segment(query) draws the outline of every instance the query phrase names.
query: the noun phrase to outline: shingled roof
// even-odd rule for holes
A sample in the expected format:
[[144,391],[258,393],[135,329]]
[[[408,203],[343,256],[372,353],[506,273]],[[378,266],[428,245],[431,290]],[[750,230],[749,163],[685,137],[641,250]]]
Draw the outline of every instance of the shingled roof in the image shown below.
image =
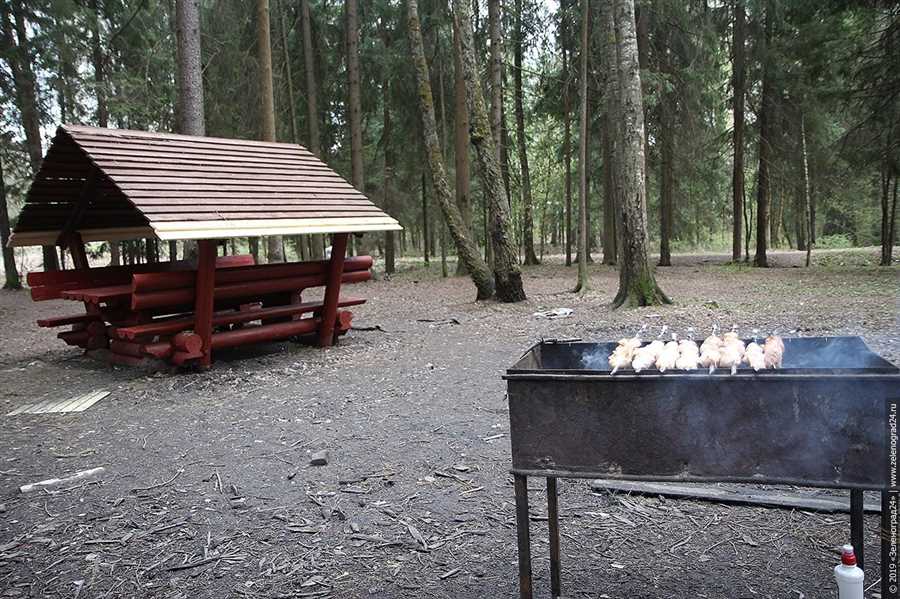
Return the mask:
[[59,127],[28,195],[9,244],[18,246],[55,244],[61,232],[79,231],[85,241],[110,240],[154,237],[162,240],[227,238],[231,237],[395,230],[402,228],[397,222],[311,153],[300,145],[65,125]]

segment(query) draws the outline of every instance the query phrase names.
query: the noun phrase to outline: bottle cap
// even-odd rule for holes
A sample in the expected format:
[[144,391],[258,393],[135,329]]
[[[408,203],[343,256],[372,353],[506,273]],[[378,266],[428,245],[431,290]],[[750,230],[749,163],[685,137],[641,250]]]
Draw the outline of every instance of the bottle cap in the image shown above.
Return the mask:
[[848,544],[842,547],[842,551],[841,560],[842,564],[848,566],[855,566],[857,562],[855,555],[853,546]]

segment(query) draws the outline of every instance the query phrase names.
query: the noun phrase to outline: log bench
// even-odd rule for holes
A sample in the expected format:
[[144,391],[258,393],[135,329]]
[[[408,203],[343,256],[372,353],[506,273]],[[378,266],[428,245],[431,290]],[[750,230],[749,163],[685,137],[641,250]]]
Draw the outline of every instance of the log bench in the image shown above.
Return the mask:
[[[307,289],[326,286],[329,261],[287,263],[218,269],[214,272],[212,328],[210,350],[282,339],[310,334],[318,330],[324,308],[323,301],[302,302],[301,295]],[[195,297],[195,272],[138,273],[133,276],[130,288],[130,310],[139,315],[153,314],[157,315],[129,325],[108,327],[109,347],[114,363],[138,364],[146,357],[166,359],[179,366],[202,357],[202,339],[195,331],[195,321],[192,308]],[[370,279],[371,256],[345,258],[341,283],[363,282]],[[352,313],[346,310],[337,310],[334,326],[335,336],[344,334],[350,329]],[[112,289],[80,290],[81,298],[101,299],[121,291]],[[363,298],[344,297],[338,299],[337,308],[344,308],[365,303]]]
[[[105,321],[118,322],[127,322],[133,319],[128,306],[132,279],[135,273],[148,274],[166,272],[185,272],[194,267],[189,259],[171,262],[146,263],[133,265],[99,267],[95,268],[27,273],[27,280],[33,301],[45,301],[57,299],[67,299],[85,302],[85,313],[43,318],[37,320],[38,327],[53,328],[72,325],[72,330],[61,332],[57,336],[68,344],[88,349],[90,337],[102,331],[96,327]],[[256,263],[252,255],[219,256],[216,261],[216,268],[246,267]],[[80,292],[91,288],[93,295]],[[95,345],[102,346],[98,339]],[[88,332],[93,325],[94,331]]]

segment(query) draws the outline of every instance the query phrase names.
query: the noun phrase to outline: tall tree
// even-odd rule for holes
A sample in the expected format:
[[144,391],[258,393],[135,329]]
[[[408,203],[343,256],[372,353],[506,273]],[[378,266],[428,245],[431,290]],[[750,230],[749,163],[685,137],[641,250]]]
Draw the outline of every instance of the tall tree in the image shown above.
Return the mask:
[[3,173],[2,156],[0,156],[0,247],[2,249],[5,279],[3,289],[12,290],[16,290],[22,287],[15,260],[13,247],[8,247],[8,243],[10,236],[10,222],[7,202],[5,181],[3,177]]
[[588,257],[589,250],[588,193],[587,173],[588,169],[588,102],[588,71],[590,35],[591,7],[590,0],[582,0],[580,77],[579,140],[578,174],[579,178],[579,201],[578,274],[575,292],[584,294],[589,290]]
[[[182,2],[176,2],[175,25],[176,32],[177,78],[177,129],[179,133],[187,135],[205,136],[204,96],[201,55],[201,42],[199,0],[186,0]],[[183,248],[185,258],[195,258],[197,254],[197,244],[193,241],[185,241]],[[169,260],[176,260],[177,249],[173,241],[169,243]]]
[[[394,172],[396,161],[396,153],[392,137],[393,133],[393,121],[391,111],[391,79],[393,74],[389,69],[385,69],[382,84],[382,121],[383,127],[382,134],[383,156],[382,187],[383,196],[382,207],[386,212],[390,213],[392,208],[394,189]],[[394,231],[386,231],[384,238],[384,257],[386,274],[393,274],[396,269],[396,247]],[[385,54],[389,56],[392,50],[392,32],[389,27],[381,25],[379,31]]]
[[560,42],[562,58],[562,65],[563,87],[562,91],[563,121],[563,142],[564,176],[565,214],[565,264],[569,267],[572,263],[572,174],[571,163],[572,159],[571,140],[571,99],[570,86],[571,80],[569,64],[569,52],[570,37],[568,33],[568,0],[560,0]]
[[[257,46],[260,104],[259,108],[260,130],[260,138],[264,141],[276,142],[276,133],[273,82],[271,44],[271,34],[269,8],[269,0],[256,0],[257,32]],[[267,246],[267,262],[284,262],[283,244],[281,236],[271,235],[266,238]]]
[[363,163],[362,128],[361,120],[362,114],[360,91],[359,37],[358,0],[346,0],[347,71],[348,77],[348,98],[351,151],[351,184],[364,194],[365,190]]
[[801,132],[802,175],[804,190],[803,215],[804,225],[807,229],[806,242],[806,253],[805,266],[809,268],[811,261],[812,237],[812,231],[814,227],[811,217],[809,168],[807,146],[807,139],[805,121],[805,115],[801,110],[800,118]]
[[478,170],[484,195],[489,205],[490,233],[493,250],[493,268],[497,299],[504,302],[517,302],[526,299],[510,224],[509,205],[489,125],[474,47],[472,29],[472,8],[468,0],[454,0],[454,17],[459,33],[466,90],[466,98],[470,121],[470,137],[476,151]]
[[101,33],[101,25],[103,17],[98,0],[91,0],[92,13],[91,18],[91,36],[92,64],[94,72],[94,78],[96,105],[96,115],[98,126],[102,128],[108,127],[108,108],[105,71],[105,59],[102,46]]
[[177,102],[178,132],[186,135],[205,136],[204,96],[201,57],[201,44],[199,0],[185,0],[176,3],[176,31],[178,66],[177,73],[177,85],[178,91]]
[[770,189],[770,166],[772,115],[774,99],[774,50],[772,46],[772,36],[775,17],[773,0],[767,0],[765,9],[763,38],[761,42],[762,50],[762,80],[761,103],[758,119],[759,137],[757,186],[756,250],[753,264],[758,267],[767,267],[767,241]]
[[539,263],[535,254],[533,237],[534,233],[532,188],[528,160],[523,94],[523,50],[525,34],[522,22],[522,0],[515,0],[515,21],[516,41],[514,51],[514,98],[519,161],[520,165],[520,180],[523,210],[523,232],[524,264],[529,265],[535,265]]
[[[35,55],[28,33],[26,6],[21,0],[10,0],[11,11],[2,10],[3,46],[3,54],[8,57],[8,62],[13,79],[16,104],[20,114],[25,136],[26,146],[32,173],[37,176],[43,157],[42,141],[40,128],[41,112],[37,83],[33,67]],[[55,246],[43,246],[42,250],[44,271],[52,271],[60,269]]]
[[466,231],[463,219],[451,193],[447,180],[442,153],[442,148],[438,137],[433,98],[427,62],[425,56],[424,47],[416,0],[406,0],[407,12],[407,27],[416,80],[418,101],[422,125],[422,134],[425,147],[426,157],[437,199],[456,247],[459,259],[463,261],[477,289],[477,300],[486,300],[494,296],[495,290],[494,278]]
[[[304,65],[306,84],[307,123],[309,138],[309,150],[316,156],[321,159],[319,122],[318,99],[318,88],[315,67],[315,56],[313,48],[312,27],[309,0],[301,0],[302,33],[304,52]],[[310,257],[315,260],[322,259],[324,255],[324,243],[321,235],[310,235]]]
[[654,305],[670,301],[658,286],[649,261],[647,245],[644,130],[643,103],[635,26],[634,0],[614,0],[611,13],[606,16],[607,36],[611,19],[616,55],[610,62],[614,67],[618,85],[613,122],[616,128],[613,146],[616,153],[617,183],[621,190],[618,226],[620,230],[619,267],[619,289],[613,301],[613,307]]
[[[461,61],[461,53],[457,28],[453,26],[454,54],[454,149],[455,171],[455,196],[457,205],[462,217],[467,236],[474,237],[473,228],[473,218],[470,185],[469,140],[469,122],[466,104],[465,81]],[[457,260],[457,275],[463,275],[467,273],[465,263],[461,260]]]
[[[671,266],[671,250],[670,245],[672,236],[674,215],[674,171],[676,115],[676,99],[670,80],[674,79],[671,67],[670,51],[671,37],[669,24],[666,20],[665,6],[661,3],[657,6],[655,45],[655,53],[659,79],[661,83],[658,103],[660,156],[658,172],[659,178],[660,250],[659,266]],[[649,129],[645,124],[645,131]],[[645,106],[645,119],[647,113]]]
[[741,258],[742,229],[744,186],[744,125],[745,63],[745,26],[746,16],[744,6],[744,0],[734,0],[733,51],[733,137],[732,211],[733,224],[732,233],[732,260],[737,263]]
[[490,87],[490,130],[493,137],[494,147],[498,164],[502,161],[501,151],[503,142],[502,137],[503,110],[502,69],[503,52],[502,41],[502,13],[501,0],[488,0],[488,9],[490,42],[489,69],[491,86]]
[[[91,0],[92,15],[90,19],[91,37],[91,58],[94,74],[94,81],[96,105],[96,117],[97,125],[102,128],[108,127],[108,107],[105,72],[105,59],[101,37],[101,25],[103,17],[98,0]],[[116,241],[109,241],[110,253],[110,264],[119,265],[121,261],[120,242]],[[178,242],[170,241],[170,249]]]

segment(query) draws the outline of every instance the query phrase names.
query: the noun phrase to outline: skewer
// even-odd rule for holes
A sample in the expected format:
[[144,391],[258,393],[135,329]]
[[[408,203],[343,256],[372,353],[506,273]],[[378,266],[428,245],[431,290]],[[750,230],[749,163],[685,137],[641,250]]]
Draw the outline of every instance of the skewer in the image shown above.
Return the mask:
[[736,330],[738,326],[734,325],[731,331],[727,333],[723,336],[723,343],[719,365],[729,367],[732,375],[736,374],[737,369],[743,358],[745,350],[745,345],[739,336]]
[[644,323],[634,337],[620,339],[616,348],[608,358],[609,364],[613,367],[610,374],[614,375],[620,368],[630,366],[635,352],[641,345],[640,335],[646,327]]
[[783,360],[783,356],[785,348],[783,340],[780,336],[773,334],[768,336],[763,347],[764,363],[765,368],[772,368],[774,369],[781,368]]
[[717,336],[718,324],[713,324],[713,333],[708,337],[704,341],[700,348],[701,353],[700,358],[701,365],[709,368],[709,374],[712,375],[718,365],[721,358],[721,352],[723,341]]
[[660,373],[664,373],[666,370],[675,368],[677,360],[679,356],[679,346],[677,340],[677,335],[673,333],[672,336],[672,341],[666,343],[663,349],[659,354],[655,363]]

